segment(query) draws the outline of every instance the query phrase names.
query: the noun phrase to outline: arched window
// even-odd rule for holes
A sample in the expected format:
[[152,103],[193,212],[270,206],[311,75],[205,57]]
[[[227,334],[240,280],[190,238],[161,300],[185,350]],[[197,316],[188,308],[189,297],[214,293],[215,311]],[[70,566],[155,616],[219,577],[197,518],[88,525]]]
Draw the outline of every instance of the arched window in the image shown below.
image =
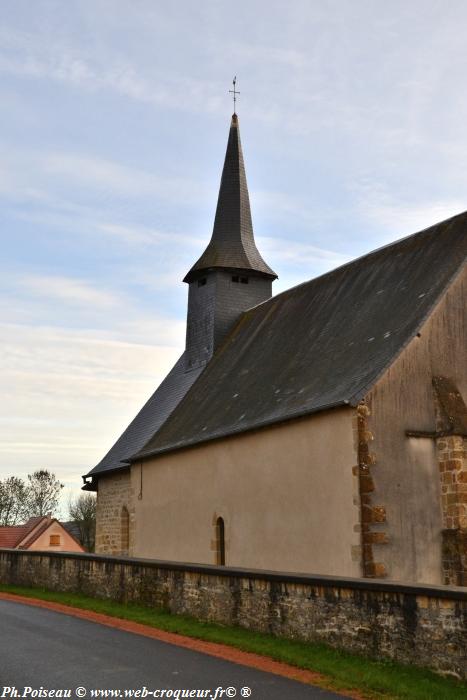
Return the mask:
[[123,506],[121,513],[121,554],[128,554],[129,548],[129,512],[126,506]]
[[216,541],[217,561],[217,565],[225,566],[225,526],[224,521],[222,517],[218,517],[216,523]]

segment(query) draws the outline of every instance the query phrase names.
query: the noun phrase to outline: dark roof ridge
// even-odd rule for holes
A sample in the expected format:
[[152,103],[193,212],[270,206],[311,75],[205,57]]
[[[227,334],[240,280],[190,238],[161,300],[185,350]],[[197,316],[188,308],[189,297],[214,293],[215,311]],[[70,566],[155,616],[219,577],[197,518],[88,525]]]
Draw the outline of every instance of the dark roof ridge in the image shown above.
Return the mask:
[[438,226],[445,224],[459,217],[467,216],[467,210],[464,211],[440,221],[432,225],[419,230],[388,243],[386,243],[370,251],[348,261],[332,269],[310,278],[278,293],[272,297],[261,302],[252,307],[250,307],[243,313],[248,313],[254,309],[264,304],[270,303],[275,300],[279,300],[281,297],[290,293],[313,282],[320,280],[323,278],[336,274],[345,268],[359,262],[366,258],[370,259],[372,257],[380,254],[387,249],[402,243],[410,239],[414,238],[434,229]]

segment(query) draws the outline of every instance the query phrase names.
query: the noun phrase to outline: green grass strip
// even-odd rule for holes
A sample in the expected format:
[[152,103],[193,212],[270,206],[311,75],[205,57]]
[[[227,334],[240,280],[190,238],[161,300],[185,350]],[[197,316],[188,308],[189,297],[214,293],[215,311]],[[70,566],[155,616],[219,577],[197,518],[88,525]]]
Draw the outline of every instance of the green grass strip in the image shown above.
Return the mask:
[[255,632],[242,628],[204,622],[189,617],[172,614],[164,610],[88,597],[80,594],[52,591],[39,588],[25,588],[0,584],[0,591],[55,602],[144,624],[148,626],[202,640],[229,645],[238,649],[262,655],[304,669],[320,673],[327,677],[323,686],[333,690],[356,690],[371,699],[386,698],[417,700],[460,700],[467,697],[467,684],[451,678],[444,678],[428,670],[389,661],[377,661],[329,647],[323,644],[302,642]]

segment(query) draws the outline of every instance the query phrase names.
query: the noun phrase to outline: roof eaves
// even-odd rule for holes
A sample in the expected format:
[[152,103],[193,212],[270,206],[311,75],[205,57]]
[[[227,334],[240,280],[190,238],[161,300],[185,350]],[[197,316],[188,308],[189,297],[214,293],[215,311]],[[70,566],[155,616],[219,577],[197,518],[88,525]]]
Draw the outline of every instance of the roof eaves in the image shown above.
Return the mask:
[[39,536],[43,534],[48,528],[52,521],[47,520],[39,525],[41,527],[35,527],[32,532],[28,533],[16,546],[21,549],[26,549],[37,540]]
[[225,432],[221,432],[197,439],[191,440],[186,442],[173,444],[146,452],[138,452],[129,459],[132,464],[149,458],[154,457],[184,449],[188,449],[203,444],[239,434],[251,432],[293,420],[306,417],[310,415],[350,405],[350,400],[343,400],[306,410],[298,411],[281,418],[273,418],[262,421],[243,427],[233,428]]
[[198,267],[196,263],[183,278],[183,282],[189,283],[211,271],[220,270],[237,273],[244,273],[250,275],[254,275],[273,280],[278,279],[278,276],[266,263],[264,269],[260,269],[254,266],[236,266],[228,263],[224,264],[221,263],[217,264],[211,263],[205,265],[201,265]]
[[30,519],[26,524],[31,523],[29,527],[25,531],[21,537],[16,544],[17,549],[18,548],[22,547],[23,544],[29,540],[36,531],[42,527],[43,521],[46,516],[37,516]]
[[[82,475],[83,481],[87,478],[94,478],[99,477],[103,475],[109,474],[127,469],[131,467],[129,460],[125,459],[126,460],[120,460],[121,466],[110,468],[112,469],[105,469],[105,468],[101,471],[97,472],[93,474],[89,473]],[[84,481],[85,484],[89,482]]]

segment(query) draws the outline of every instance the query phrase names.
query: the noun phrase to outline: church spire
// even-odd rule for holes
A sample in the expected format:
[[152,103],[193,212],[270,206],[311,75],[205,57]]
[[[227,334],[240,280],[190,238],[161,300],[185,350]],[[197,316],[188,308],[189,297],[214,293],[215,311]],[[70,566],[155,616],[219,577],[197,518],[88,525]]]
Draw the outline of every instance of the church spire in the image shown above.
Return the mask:
[[241,272],[249,272],[272,280],[277,278],[276,273],[265,263],[256,246],[254,238],[249,198],[239,128],[238,116],[234,113],[232,117],[213,230],[212,238],[204,253],[190,270],[183,281],[190,283],[205,272],[212,269],[237,270]]
[[273,280],[278,276],[265,262],[256,247],[254,239],[249,199],[237,116],[234,112],[232,117],[212,236],[204,253],[187,274],[184,280],[189,285],[185,362],[186,372],[201,367],[207,363],[243,312],[271,297]]

